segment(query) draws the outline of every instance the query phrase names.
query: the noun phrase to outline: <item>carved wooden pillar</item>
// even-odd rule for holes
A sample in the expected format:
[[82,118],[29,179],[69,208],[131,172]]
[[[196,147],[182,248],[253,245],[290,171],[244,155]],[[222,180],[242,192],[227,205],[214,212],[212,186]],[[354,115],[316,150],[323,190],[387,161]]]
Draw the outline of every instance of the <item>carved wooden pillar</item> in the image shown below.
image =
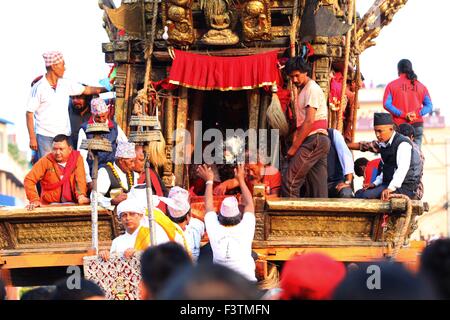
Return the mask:
[[175,145],[176,159],[180,162],[175,164],[175,184],[179,186],[184,186],[184,173],[185,165],[186,147],[185,132],[187,128],[188,102],[188,89],[185,87],[180,87],[179,92],[179,100],[177,109],[176,122],[177,135],[175,137]]
[[173,133],[175,129],[175,109],[173,97],[170,92],[167,98],[164,103],[164,136],[166,140],[166,155],[167,161],[164,166],[163,171],[163,175],[162,180],[166,186],[171,186],[173,183],[172,178],[173,168],[173,164],[171,155],[173,150],[174,138]]
[[255,89],[248,91],[247,95],[249,120],[249,129],[258,129],[259,119],[260,100],[260,96],[259,89]]

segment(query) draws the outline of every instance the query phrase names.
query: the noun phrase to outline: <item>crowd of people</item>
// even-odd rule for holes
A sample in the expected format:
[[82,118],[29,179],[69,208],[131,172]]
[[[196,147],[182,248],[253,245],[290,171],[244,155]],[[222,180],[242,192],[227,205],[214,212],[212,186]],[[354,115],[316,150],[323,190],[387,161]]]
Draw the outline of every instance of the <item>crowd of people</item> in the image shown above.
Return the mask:
[[[113,240],[110,250],[100,252],[101,259],[108,260],[114,255],[132,256],[138,251],[146,250],[142,257],[143,299],[162,297],[168,299],[197,298],[231,298],[254,299],[262,297],[256,285],[255,268],[255,254],[251,248],[256,225],[252,193],[254,186],[263,183],[267,196],[326,198],[359,198],[388,200],[393,193],[405,194],[412,199],[420,199],[424,193],[421,179],[423,171],[423,156],[420,150],[421,134],[420,118],[432,107],[426,88],[418,82],[411,65],[402,60],[399,64],[399,78],[386,88],[385,105],[389,113],[375,113],[374,120],[375,141],[354,143],[346,142],[340,131],[328,128],[328,108],[324,93],[317,83],[309,77],[310,68],[299,56],[286,61],[285,71],[300,92],[296,100],[296,126],[291,145],[285,157],[286,171],[282,172],[260,161],[234,165],[234,177],[219,182],[214,166],[198,165],[195,172],[200,188],[187,190],[175,185],[168,191],[154,166],[150,171],[153,195],[151,199],[154,221],[152,229],[148,222],[149,210],[145,183],[143,146],[129,142],[123,131],[112,118],[108,104],[101,97],[90,98],[90,112],[75,112],[79,119],[72,123],[67,108],[71,96],[99,94],[107,88],[87,87],[64,79],[64,61],[60,52],[44,53],[47,74],[33,84],[27,109],[27,121],[30,138],[30,148],[37,151],[34,165],[25,178],[24,185],[29,202],[28,209],[59,203],[89,204],[92,186],[93,162],[86,150],[80,150],[82,140],[93,136],[85,130],[91,123],[106,123],[110,131],[102,136],[113,144],[113,152],[98,152],[99,167],[97,182],[98,201],[101,206],[115,212],[126,232]],[[339,284],[351,286],[358,278],[358,272],[346,272],[344,265],[325,256],[304,256],[286,263],[281,280],[284,298],[332,298],[332,292]],[[197,189],[204,193],[205,209],[204,219],[199,219],[191,213],[190,197],[196,195]],[[302,296],[292,281],[307,282],[315,278],[311,286],[323,284],[318,295]],[[381,157],[377,160],[358,159],[354,162],[350,149],[379,153]],[[408,112],[402,110],[401,102],[407,99],[399,96],[398,90],[407,90],[427,98],[408,99]],[[189,265],[171,284],[163,285],[162,281],[169,278],[169,271],[184,264]],[[363,189],[353,192],[353,174],[364,177]],[[214,206],[214,195],[231,195],[224,198],[217,213]],[[67,298],[69,294],[57,285],[53,296]],[[102,295],[88,282],[83,282],[96,298]],[[405,270],[392,267],[392,272],[414,278]],[[201,245],[206,233],[210,243]],[[77,99],[71,99],[73,106],[81,104]],[[239,200],[233,195],[237,189],[240,194]],[[413,108],[410,101],[422,104]],[[322,272],[322,277],[308,273]],[[307,289],[309,295],[315,289]]]
[[[139,299],[144,300],[445,300],[450,299],[450,238],[434,240],[424,250],[421,256],[419,269],[415,271],[408,270],[402,264],[391,261],[382,261],[357,264],[353,263],[345,264],[321,253],[307,253],[294,256],[282,266],[280,280],[277,286],[267,289],[262,289],[253,281],[227,266],[208,262],[194,263],[186,250],[177,243],[171,242],[147,248],[140,257],[141,269],[141,280],[139,286]],[[68,288],[67,279],[63,279],[50,286],[33,288],[22,295],[20,300],[105,300],[105,293],[97,284],[89,280],[81,279],[78,288],[72,289]],[[6,290],[0,279],[0,300],[6,300]]]

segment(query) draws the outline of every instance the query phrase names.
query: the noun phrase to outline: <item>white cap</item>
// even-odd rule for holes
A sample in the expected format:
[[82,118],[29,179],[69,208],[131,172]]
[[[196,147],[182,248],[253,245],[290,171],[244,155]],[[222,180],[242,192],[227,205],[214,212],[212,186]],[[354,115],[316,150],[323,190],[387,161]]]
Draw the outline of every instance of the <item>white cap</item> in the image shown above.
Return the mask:
[[223,200],[221,205],[220,212],[221,215],[229,218],[234,217],[240,214],[240,212],[237,199],[233,196],[232,197],[228,197]]
[[161,201],[167,204],[169,213],[171,217],[176,218],[182,217],[187,214],[190,209],[189,198],[189,192],[181,187],[175,186],[170,190],[168,198],[160,197]]
[[[130,192],[128,194],[128,199],[133,199],[138,203],[144,207],[144,210],[147,209],[147,196],[146,191],[145,184],[140,184],[131,188]],[[156,207],[160,202],[160,200],[158,196],[154,195],[152,195],[152,203],[153,207]]]
[[141,214],[145,214],[145,207],[135,198],[130,198],[120,202],[117,206],[117,214],[120,220],[120,218],[122,213],[127,212],[133,212]]

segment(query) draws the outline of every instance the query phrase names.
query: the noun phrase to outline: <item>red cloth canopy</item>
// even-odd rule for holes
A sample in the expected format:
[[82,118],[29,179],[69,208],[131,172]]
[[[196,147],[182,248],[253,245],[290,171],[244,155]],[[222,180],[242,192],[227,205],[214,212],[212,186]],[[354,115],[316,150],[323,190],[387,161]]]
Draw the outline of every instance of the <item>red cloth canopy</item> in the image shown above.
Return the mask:
[[265,86],[269,86],[275,83],[280,83],[280,73],[277,64],[278,62],[277,57],[278,51],[271,51],[250,56],[222,57],[196,54],[178,50],[175,50],[175,56],[169,76],[169,82],[173,84],[201,90],[219,90],[223,91],[251,89]]

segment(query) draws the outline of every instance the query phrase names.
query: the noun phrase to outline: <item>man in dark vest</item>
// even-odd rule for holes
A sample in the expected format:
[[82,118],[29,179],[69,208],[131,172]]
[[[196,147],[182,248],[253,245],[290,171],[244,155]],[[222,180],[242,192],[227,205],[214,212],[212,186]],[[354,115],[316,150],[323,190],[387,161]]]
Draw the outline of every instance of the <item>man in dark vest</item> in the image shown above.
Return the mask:
[[110,210],[114,210],[115,206],[127,199],[127,194],[137,182],[139,175],[133,171],[135,158],[136,159],[135,144],[133,143],[119,141],[117,145],[114,162],[109,162],[103,167],[99,169],[98,173],[97,188],[99,196],[99,204],[103,207]]
[[330,150],[328,154],[327,164],[328,174],[328,198],[353,198],[352,181],[353,181],[354,167],[353,156],[346,144],[343,136],[338,130],[330,128],[328,131],[328,136],[330,139]]
[[88,121],[84,122],[81,126],[78,135],[78,139],[77,148],[80,152],[85,162],[86,180],[88,184],[92,182],[92,178],[91,178],[93,167],[93,159],[88,158],[88,151],[80,148],[81,144],[84,139],[91,139],[94,135],[91,133],[85,133],[89,124],[98,123],[107,123],[110,131],[109,133],[102,134],[102,137],[108,139],[112,144],[112,152],[98,152],[98,161],[99,169],[105,166],[109,162],[114,162],[117,143],[121,141],[127,142],[128,140],[125,134],[115,121],[109,119],[109,107],[102,98],[96,98],[91,101],[91,116]]
[[403,194],[413,199],[416,199],[416,192],[420,178],[421,165],[420,156],[412,147],[412,142],[406,137],[394,131],[394,123],[391,115],[387,113],[374,113],[374,130],[379,143],[381,157],[384,164],[382,172],[375,181],[365,188],[360,190],[356,194],[356,198],[362,198],[373,199],[380,198],[385,201],[389,200],[392,194]]

